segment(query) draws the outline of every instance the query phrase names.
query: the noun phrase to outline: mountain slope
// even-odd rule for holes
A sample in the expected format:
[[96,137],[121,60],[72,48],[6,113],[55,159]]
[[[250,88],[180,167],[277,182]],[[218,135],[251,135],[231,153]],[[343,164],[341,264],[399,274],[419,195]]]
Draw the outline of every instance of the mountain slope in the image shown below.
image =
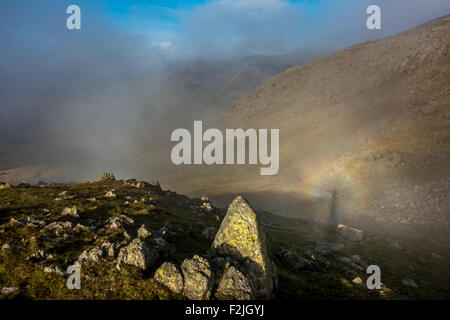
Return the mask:
[[[310,199],[310,207],[302,212],[275,197],[271,200],[278,213],[327,215],[336,209],[343,216],[366,216],[403,224],[432,224],[449,228],[450,138],[450,16],[445,16],[403,33],[384,39],[361,44],[337,52],[307,65],[291,68],[260,86],[225,112],[220,127],[225,128],[280,128],[280,173],[274,177],[259,177],[258,170],[247,167],[201,169],[191,176],[185,190],[199,189],[210,194],[237,192],[257,193],[263,191],[298,193],[299,197]],[[337,191],[337,201],[332,201],[333,190]]]

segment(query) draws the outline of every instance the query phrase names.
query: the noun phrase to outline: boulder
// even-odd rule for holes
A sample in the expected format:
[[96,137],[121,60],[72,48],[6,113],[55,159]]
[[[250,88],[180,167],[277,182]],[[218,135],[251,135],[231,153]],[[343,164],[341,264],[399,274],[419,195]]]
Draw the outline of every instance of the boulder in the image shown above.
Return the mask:
[[144,239],[151,236],[152,234],[150,229],[148,229],[144,224],[138,229],[137,234],[139,238]]
[[414,280],[410,279],[405,279],[401,280],[404,285],[415,288],[419,288],[418,287]]
[[78,211],[76,206],[75,206],[71,208],[68,207],[64,208],[61,214],[63,216],[69,216],[77,218],[79,218]]
[[255,299],[255,290],[252,286],[251,281],[244,273],[234,266],[228,266],[223,275],[219,281],[215,294],[215,298],[222,300],[251,300]]
[[74,227],[70,221],[65,221],[63,222],[54,222],[49,224],[45,226],[45,229],[54,230],[71,229]]
[[302,269],[306,264],[306,260],[298,254],[295,250],[291,249],[286,249],[281,252],[281,262],[288,267],[296,271],[298,271]]
[[3,287],[1,290],[1,294],[3,295],[7,295],[17,291],[20,289],[17,287]]
[[214,211],[214,210],[210,202],[203,202],[201,206],[200,205],[200,209],[201,209],[206,212],[210,212]]
[[129,217],[124,215],[120,215],[119,217],[112,217],[107,220],[107,223],[105,227],[107,229],[118,229],[125,225],[130,225],[134,224],[134,220],[133,219]]
[[121,248],[119,253],[116,267],[120,271],[122,263],[132,265],[142,270],[146,270],[154,264],[158,258],[158,253],[155,251],[147,247],[143,241],[136,237],[129,245],[125,247]]
[[252,285],[256,290],[255,299],[268,299],[272,298],[272,293],[276,280],[274,266],[268,255],[265,240],[265,236],[260,222],[255,212],[246,200],[238,195],[229,206],[225,217],[215,238],[211,248],[211,252],[213,256],[228,257],[236,261],[242,265],[246,273],[251,275]]
[[4,182],[0,183],[0,189],[8,189],[12,187],[9,183],[2,183]]
[[183,295],[189,299],[194,300],[207,300],[210,298],[213,285],[213,274],[209,263],[206,259],[196,255],[191,259],[185,259],[182,264],[181,267],[184,280]]
[[343,225],[344,224],[339,224],[337,227],[338,233],[343,237],[348,240],[355,241],[362,241],[363,239],[363,231]]
[[144,189],[156,191],[160,191],[161,189],[159,181],[155,180],[154,180],[150,182],[142,181],[138,182],[134,184],[136,188],[140,189]]
[[178,268],[173,264],[169,262],[164,262],[156,271],[154,277],[155,280],[165,286],[169,289],[175,293],[180,294],[183,289],[183,278]]
[[105,197],[110,198],[116,198],[117,196],[113,191],[115,190],[110,190],[112,191],[108,191],[105,195]]

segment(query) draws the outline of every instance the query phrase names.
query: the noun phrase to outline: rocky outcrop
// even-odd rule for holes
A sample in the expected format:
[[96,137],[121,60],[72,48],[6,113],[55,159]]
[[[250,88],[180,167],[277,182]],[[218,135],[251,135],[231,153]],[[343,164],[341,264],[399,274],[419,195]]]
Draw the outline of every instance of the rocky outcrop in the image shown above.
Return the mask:
[[268,255],[265,240],[265,236],[258,218],[255,212],[246,200],[238,195],[229,206],[225,217],[215,238],[211,248],[212,255],[230,258],[240,264],[252,283],[252,287],[255,290],[254,295],[256,299],[268,299],[272,298],[272,292],[274,288],[275,278],[275,273],[274,266]]
[[119,253],[116,266],[119,271],[121,268],[122,264],[126,264],[131,265],[143,270],[146,270],[154,264],[158,258],[158,253],[154,250],[147,247],[143,241],[136,237],[129,245],[125,247],[121,248]]
[[97,262],[109,256],[109,257],[113,257],[115,256],[117,247],[113,244],[108,242],[104,242],[103,244],[99,246],[92,249],[83,251],[81,255],[79,257],[75,264],[80,266],[87,265]]
[[116,180],[114,174],[110,173],[102,173],[99,178],[98,180],[101,181],[114,181]]
[[105,227],[107,229],[118,229],[124,226],[135,224],[133,219],[129,217],[124,215],[120,215],[119,217],[112,217],[107,220],[107,223]]

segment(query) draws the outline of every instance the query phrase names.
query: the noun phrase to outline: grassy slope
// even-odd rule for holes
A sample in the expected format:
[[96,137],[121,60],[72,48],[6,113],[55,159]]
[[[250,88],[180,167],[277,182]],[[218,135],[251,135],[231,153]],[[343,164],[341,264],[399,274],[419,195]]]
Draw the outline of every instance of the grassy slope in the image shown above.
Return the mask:
[[[115,270],[115,261],[111,258],[82,269],[82,290],[68,290],[65,285],[66,278],[53,273],[43,273],[44,267],[24,260],[38,248],[44,248],[56,258],[48,265],[58,265],[65,269],[74,262],[84,249],[91,248],[106,241],[122,242],[124,229],[102,236],[86,228],[78,233],[72,230],[64,231],[70,236],[65,240],[54,242],[44,242],[42,236],[55,236],[53,232],[45,229],[9,224],[10,219],[25,220],[29,216],[50,223],[56,221],[72,221],[74,226],[78,223],[87,225],[87,219],[94,219],[99,229],[110,216],[127,215],[135,219],[135,224],[125,229],[133,239],[139,227],[144,224],[153,230],[166,226],[170,230],[178,233],[174,243],[175,253],[170,260],[178,264],[195,254],[206,254],[212,240],[206,240],[200,235],[203,228],[213,226],[218,228],[219,224],[214,214],[199,212],[194,208],[202,202],[175,193],[163,191],[154,192],[127,186],[120,181],[76,184],[77,185],[22,189],[10,189],[0,190],[0,223],[4,232],[0,233],[0,244],[9,243],[25,245],[21,250],[0,250],[0,287],[20,287],[19,291],[8,296],[36,299],[173,299],[179,298],[151,279],[155,270],[164,260],[159,261],[155,267],[145,272],[138,271],[132,267],[126,267],[119,271]],[[438,263],[428,260],[425,264],[418,259],[424,252],[404,250],[400,251],[380,242],[353,243],[341,239],[331,230],[303,221],[280,217],[265,213],[263,219],[265,223],[272,223],[271,227],[266,228],[269,250],[276,264],[279,275],[279,287],[276,292],[276,299],[291,299],[306,298],[325,299],[450,298],[447,262]],[[313,243],[315,240],[344,242],[345,246],[342,256],[360,255],[362,260],[370,264],[378,264],[382,271],[382,281],[386,286],[382,292],[370,291],[349,281],[355,277],[354,273],[350,275],[346,266],[337,261],[337,255],[327,254],[310,268],[295,272],[282,265],[276,254],[284,247],[294,248],[305,257],[317,256]],[[65,206],[78,206],[80,218],[61,217],[60,213]],[[143,197],[156,199],[156,214],[146,214],[149,204],[138,202]],[[420,285],[419,289],[408,288],[400,283],[402,278],[412,278]],[[77,198],[69,200],[55,201],[59,193],[66,190]],[[119,197],[109,200],[103,196],[112,188]],[[216,209],[216,213],[222,218],[225,210]],[[427,289],[419,283],[421,279],[427,282]],[[365,281],[367,275],[360,273],[360,277]],[[87,201],[93,197],[97,198],[96,202]],[[130,205],[124,204],[130,196]],[[44,209],[52,211],[49,217]],[[327,267],[325,260],[330,262]]]

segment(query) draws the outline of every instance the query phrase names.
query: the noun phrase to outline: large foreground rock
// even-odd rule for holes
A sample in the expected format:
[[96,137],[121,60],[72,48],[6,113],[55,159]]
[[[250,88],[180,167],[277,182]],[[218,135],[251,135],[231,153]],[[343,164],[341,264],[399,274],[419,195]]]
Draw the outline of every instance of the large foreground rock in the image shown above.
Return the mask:
[[[275,281],[275,273],[274,266],[268,255],[265,240],[265,236],[258,218],[255,212],[247,201],[239,196],[229,205],[226,215],[223,221],[211,247],[211,251],[214,256],[224,257],[228,257],[240,263],[245,274],[254,289],[254,297],[257,299],[271,299]],[[227,278],[240,279],[241,275],[237,275],[232,268]],[[237,283],[241,282],[237,280],[232,282]]]
[[254,292],[255,291],[251,283],[246,275],[234,266],[228,266],[218,284],[215,294],[215,298],[222,300],[251,300],[255,299]]
[[182,292],[183,286],[183,278],[180,272],[177,267],[173,264],[169,262],[165,262],[155,271],[154,279],[168,288],[172,291],[178,294]]
[[210,298],[213,285],[213,274],[209,262],[204,258],[196,255],[191,259],[185,259],[183,262],[181,267],[184,279],[183,295],[189,299],[194,300],[206,300]]

